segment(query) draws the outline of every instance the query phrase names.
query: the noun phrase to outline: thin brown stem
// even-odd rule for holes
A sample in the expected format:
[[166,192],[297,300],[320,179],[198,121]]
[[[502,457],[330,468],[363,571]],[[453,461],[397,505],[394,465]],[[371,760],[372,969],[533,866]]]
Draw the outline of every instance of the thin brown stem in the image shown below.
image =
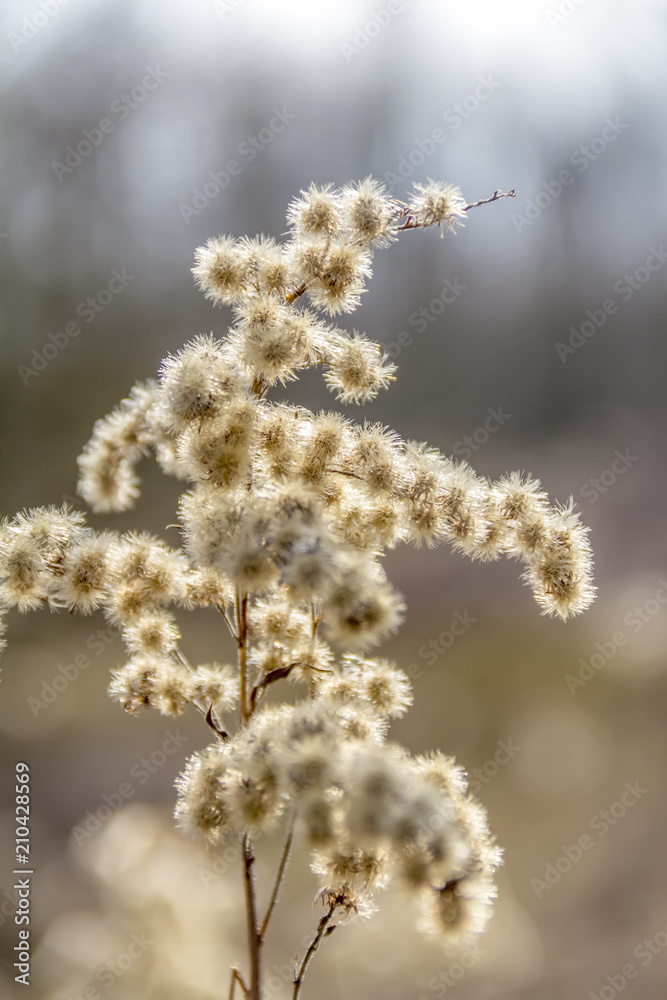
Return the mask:
[[175,655],[182,665],[192,672],[194,672],[194,668],[190,662],[184,654],[177,648],[175,650]]
[[[248,947],[250,966],[250,985],[246,994],[246,1000],[261,1000],[262,991],[261,976],[261,938],[258,932],[257,919],[256,891],[254,873],[254,856],[250,834],[245,832],[242,839],[242,850],[247,926]],[[241,725],[246,726],[252,713],[248,698],[247,644],[248,632],[248,594],[237,589],[235,595],[236,629],[240,683],[241,709]]]
[[403,225],[396,227],[396,232],[400,232],[412,229],[428,227],[433,224],[433,221],[418,222],[413,217],[409,217]]
[[317,929],[306,951],[299,967],[295,971],[295,975],[293,980],[294,986],[292,1000],[298,1000],[305,974],[312,958],[317,950],[322,939],[327,933],[331,933],[335,928],[329,926],[337,906],[336,900],[332,900],[329,904],[328,912],[320,919]]
[[479,200],[479,201],[466,205],[463,210],[467,211],[472,208],[478,207],[485,204],[489,204],[502,198],[508,197],[512,198],[516,197],[516,191],[513,187],[509,192],[505,193],[499,190],[494,191],[493,195],[488,198]]
[[230,983],[229,1000],[234,1000],[236,982],[238,982],[246,999],[249,995],[249,990],[244,981],[239,971],[236,967],[232,967],[232,974]]
[[[194,707],[204,718],[207,724],[223,741],[228,739],[228,734],[221,729],[216,723],[213,718],[213,708],[212,704],[207,708],[201,705],[197,700],[191,699],[191,703]],[[183,653],[177,648],[175,652],[176,657],[182,665],[192,673],[196,672],[194,667]]]
[[248,942],[250,965],[250,986],[246,995],[249,1000],[261,1000],[262,993],[261,978],[261,940],[257,927],[256,891],[253,866],[255,861],[250,834],[246,832],[242,839],[247,925]]
[[207,724],[223,743],[229,740],[229,734],[219,726],[220,725],[213,712],[213,705],[212,702],[206,710],[198,705],[196,706],[204,717]]
[[364,480],[362,476],[350,470],[343,469],[332,467],[330,467],[327,472],[341,475],[357,479],[361,481]]
[[215,605],[221,614],[227,626],[230,633],[236,642],[238,640],[238,636],[234,625],[228,615],[226,608],[220,604]]
[[250,694],[249,705],[250,714],[253,714],[257,705],[263,696],[267,687],[271,684],[277,681],[288,677],[292,670],[301,664],[297,661],[291,664],[271,670],[260,679],[253,687]]
[[320,611],[319,615],[316,611],[315,601],[313,600],[311,603],[311,637],[313,640],[316,638],[317,632],[318,627],[322,619],[322,614]]
[[247,643],[248,625],[247,620],[248,598],[247,592],[240,592],[237,588],[235,597],[236,613],[236,627],[238,651],[238,660],[240,679],[241,716],[242,725],[248,721],[252,713],[249,705],[248,694],[247,655]]
[[[272,684],[280,680],[285,679],[290,675],[293,669],[302,666],[308,666],[312,672],[331,672],[329,668],[320,668],[302,661],[295,661],[287,665],[273,669],[263,676],[252,688],[249,701],[250,711],[251,716],[264,695],[267,688]],[[315,630],[321,619],[321,614],[315,621]]]
[[260,944],[263,943],[270,919],[276,904],[286,869],[290,854],[294,835],[295,817],[292,816],[288,829],[270,901],[259,932]]
[[285,301],[289,304],[293,302],[298,298],[305,293],[307,287],[305,283],[302,283],[294,292],[289,294],[285,297]]

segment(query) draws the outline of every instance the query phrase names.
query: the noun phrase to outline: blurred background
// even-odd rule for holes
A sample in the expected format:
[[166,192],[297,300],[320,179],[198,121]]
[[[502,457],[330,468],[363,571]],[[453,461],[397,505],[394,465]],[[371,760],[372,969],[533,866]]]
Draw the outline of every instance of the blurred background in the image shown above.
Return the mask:
[[[476,952],[447,956],[417,933],[401,898],[388,897],[372,922],[334,934],[314,963],[303,997],[400,1000],[569,1000],[626,995],[661,1000],[667,978],[666,747],[667,532],[665,518],[665,318],[667,303],[667,12],[660,0],[498,0],[306,3],[295,0],[4,0],[0,35],[2,102],[0,513],[75,499],[76,461],[96,419],[109,411],[137,379],[154,376],[161,358],[200,331],[224,333],[230,317],[202,299],[189,273],[195,247],[215,233],[282,235],[287,202],[311,182],[341,184],[373,174],[402,198],[415,180],[444,179],[460,185],[469,202],[516,186],[517,197],[474,210],[456,237],[416,231],[376,255],[374,281],[350,322],[384,344],[400,368],[394,386],[352,417],[382,421],[494,477],[514,469],[532,472],[557,501],[573,496],[591,533],[600,596],[588,614],[566,624],[541,617],[514,563],[472,564],[450,550],[393,552],[387,570],[409,605],[408,622],[382,652],[412,672],[416,705],[392,733],[414,752],[439,747],[466,767],[505,853],[496,913]],[[128,717],[105,697],[109,669],[123,660],[122,647],[102,618],[11,614],[1,676],[0,975],[3,997],[26,995],[15,982],[12,871],[14,762],[28,761],[33,781],[32,996],[53,1000],[211,1000],[227,997],[229,963],[244,960],[238,914],[241,886],[234,857],[206,857],[172,830],[173,783],[186,755],[209,742],[198,718]],[[310,874],[295,870],[276,925],[268,996],[288,996],[289,963],[317,917]],[[129,516],[89,518],[94,526],[149,529],[172,541],[178,486],[145,464],[145,495]],[[184,622],[187,651],[202,661],[226,656],[218,621],[202,613]],[[334,405],[319,376],[288,387],[283,397],[318,409]]]

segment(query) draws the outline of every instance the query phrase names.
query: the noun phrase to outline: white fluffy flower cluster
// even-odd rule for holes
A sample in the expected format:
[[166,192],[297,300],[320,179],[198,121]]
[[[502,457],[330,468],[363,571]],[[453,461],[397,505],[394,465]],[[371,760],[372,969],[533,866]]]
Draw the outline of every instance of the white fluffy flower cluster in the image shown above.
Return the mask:
[[[382,552],[402,542],[433,546],[446,541],[476,560],[518,557],[542,611],[566,618],[590,605],[594,593],[587,533],[570,506],[554,509],[536,481],[515,473],[493,482],[380,424],[355,424],[338,412],[313,412],[266,398],[270,390],[310,366],[323,366],[325,381],[342,403],[369,401],[394,378],[394,368],[379,346],[357,331],[340,330],[320,315],[353,311],[371,273],[372,247],[387,245],[400,231],[432,225],[455,227],[468,210],[459,190],[443,184],[417,185],[409,204],[395,201],[371,178],[338,191],[313,185],[289,206],[289,240],[215,238],[197,251],[194,275],[209,299],[233,307],[233,325],[226,336],[200,335],[163,361],[157,380],[138,384],[111,414],[98,422],[80,460],[80,492],[97,512],[132,508],[139,494],[138,461],[152,451],[164,472],[188,483],[179,505],[184,546],[176,549],[145,533],[94,532],[68,508],[38,508],[0,524],[0,610],[14,604],[22,612],[46,605],[87,614],[99,608],[122,629],[129,661],[115,672],[109,692],[130,712],[145,706],[173,716],[193,705],[216,734],[213,747],[191,759],[179,786],[178,823],[214,841],[225,832],[260,833],[287,812],[297,816],[313,849],[323,891],[357,909],[366,893],[396,875],[422,895],[430,925],[450,936],[482,927],[493,895],[492,874],[499,858],[481,809],[467,797],[462,772],[444,758],[415,761],[383,740],[388,721],[404,712],[412,698],[406,678],[391,663],[363,658],[363,653],[396,630],[404,609],[381,567]],[[181,650],[173,608],[218,608],[238,645],[238,663],[191,665]],[[260,703],[271,686],[283,679],[304,686],[310,701],[266,710]],[[239,705],[241,726],[231,738],[230,714]]]
[[319,877],[321,894],[342,901],[362,915],[372,912],[374,895],[395,880],[420,902],[423,928],[453,941],[484,928],[495,892],[492,876],[501,856],[488,830],[484,811],[466,793],[465,775],[450,759],[438,754],[425,758],[411,758],[401,747],[383,742],[388,717],[404,712],[409,686],[406,677],[390,665],[348,664],[317,688],[314,700],[295,707],[283,706],[262,710],[233,738],[192,756],[180,781],[176,817],[181,828],[212,843],[250,830],[255,836],[274,826],[286,812],[298,821],[300,831],[313,853],[312,868]]

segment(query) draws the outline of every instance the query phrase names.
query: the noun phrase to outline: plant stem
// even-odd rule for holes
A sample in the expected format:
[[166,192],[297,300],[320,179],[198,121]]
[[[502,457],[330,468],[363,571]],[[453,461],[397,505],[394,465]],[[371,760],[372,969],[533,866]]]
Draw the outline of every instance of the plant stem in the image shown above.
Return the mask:
[[247,620],[248,598],[247,592],[241,593],[237,588],[235,597],[236,611],[236,630],[238,649],[238,661],[240,677],[241,717],[242,724],[246,723],[252,713],[249,706],[248,693],[247,662]]
[[[427,228],[435,224],[435,220],[431,218],[421,221],[417,221],[412,215],[409,206],[401,202],[396,199],[396,203],[401,209],[401,216],[407,219],[402,225],[396,227],[396,232],[412,229],[421,228]],[[489,197],[475,202],[466,204],[462,210],[466,212],[471,209],[491,203],[506,197],[516,197],[516,192],[513,187],[509,192],[503,192],[498,189]]]
[[241,975],[236,967],[232,967],[232,972],[229,995],[229,1000],[234,1000],[235,988],[237,982],[239,983],[246,999],[250,993]]
[[[262,992],[260,951],[262,942],[257,925],[256,889],[253,866],[255,861],[250,834],[245,832],[242,838],[242,851],[250,974],[250,986],[244,989],[246,1000],[261,1000]],[[247,724],[252,714],[248,696],[247,653],[248,625],[247,613],[248,607],[248,595],[237,588],[235,595],[236,629],[240,683],[240,711],[242,728]]]
[[235,628],[227,613],[227,611],[224,605],[218,603],[215,605],[221,614],[224,619],[230,633],[236,642],[238,642],[238,636]]
[[472,208],[478,207],[485,204],[489,204],[502,198],[507,197],[516,198],[516,191],[514,187],[508,192],[504,193],[498,189],[494,191],[493,195],[485,199],[482,199],[476,202],[465,205],[464,211],[467,211]]
[[329,910],[320,920],[315,934],[306,951],[299,967],[295,972],[294,985],[292,1000],[298,1000],[298,999],[307,968],[321,941],[325,934],[333,932],[335,926],[329,927],[330,922],[334,914],[337,904],[335,900],[329,902]]
[[315,640],[318,627],[322,619],[322,611],[318,613],[315,605],[315,601],[311,601],[311,638]]
[[293,815],[288,828],[279,866],[270,901],[263,921],[259,932],[260,944],[263,943],[267,928],[277,901],[278,896],[291,850],[294,834],[295,818]]
[[293,302],[302,295],[303,295],[306,290],[306,284],[302,283],[295,291],[289,294],[285,297],[285,301],[289,304]]
[[247,925],[249,955],[250,963],[250,984],[247,995],[248,1000],[261,1000],[262,995],[260,951],[262,942],[257,927],[256,893],[253,867],[255,858],[253,852],[250,834],[246,832],[242,838]]

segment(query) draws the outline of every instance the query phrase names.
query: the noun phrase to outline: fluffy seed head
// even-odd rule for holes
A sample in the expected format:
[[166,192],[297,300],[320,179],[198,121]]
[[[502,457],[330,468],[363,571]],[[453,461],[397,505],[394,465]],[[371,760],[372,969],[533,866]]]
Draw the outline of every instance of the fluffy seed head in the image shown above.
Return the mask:
[[208,240],[206,244],[195,251],[195,266],[192,272],[199,287],[215,305],[234,303],[243,295],[249,275],[250,263],[246,245],[238,243],[230,236],[218,236]]
[[209,419],[218,415],[228,399],[235,398],[247,386],[247,382],[223,343],[209,335],[199,335],[174,356],[170,355],[163,361],[160,371],[160,391],[157,407],[160,420],[165,427],[174,431],[184,430],[192,421]]
[[343,189],[342,198],[346,224],[354,237],[365,243],[374,243],[378,246],[386,246],[392,238],[392,225],[397,213],[396,204],[387,196],[385,187],[370,177],[367,178],[355,185],[351,185]]
[[350,335],[339,334],[331,340],[327,362],[329,370],[325,375],[325,380],[330,389],[336,392],[337,398],[343,402],[365,402],[374,398],[381,388],[385,388],[393,379],[396,368],[381,351],[379,345],[370,341],[357,331],[352,331]]
[[228,712],[233,710],[239,702],[240,688],[238,671],[230,666],[221,666],[214,663],[209,665],[202,665],[198,666],[192,678],[191,691],[192,698],[200,701],[207,705],[212,705],[217,712]]
[[319,187],[312,183],[307,191],[301,191],[301,197],[293,201],[288,208],[287,217],[288,224],[300,234],[335,235],[339,232],[342,222],[342,215],[339,197],[330,184]]
[[447,224],[453,231],[457,224],[462,226],[466,216],[465,208],[466,202],[458,188],[452,185],[429,180],[425,186],[419,183],[414,183],[414,192],[409,204],[411,214],[418,223],[422,225],[438,224],[441,228]]

